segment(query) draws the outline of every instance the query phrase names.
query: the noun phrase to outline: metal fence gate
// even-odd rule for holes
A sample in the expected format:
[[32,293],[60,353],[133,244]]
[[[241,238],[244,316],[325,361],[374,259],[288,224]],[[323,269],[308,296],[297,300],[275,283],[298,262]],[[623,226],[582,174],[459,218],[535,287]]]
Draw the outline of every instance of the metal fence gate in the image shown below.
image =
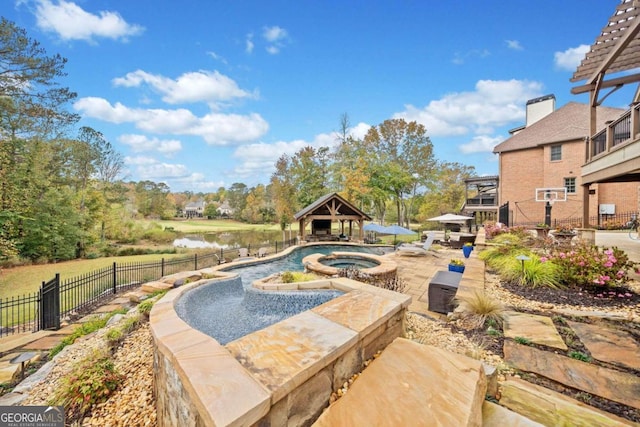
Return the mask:
[[60,328],[60,278],[59,274],[56,274],[55,278],[43,284],[41,290],[39,312],[40,310],[40,329],[43,330]]

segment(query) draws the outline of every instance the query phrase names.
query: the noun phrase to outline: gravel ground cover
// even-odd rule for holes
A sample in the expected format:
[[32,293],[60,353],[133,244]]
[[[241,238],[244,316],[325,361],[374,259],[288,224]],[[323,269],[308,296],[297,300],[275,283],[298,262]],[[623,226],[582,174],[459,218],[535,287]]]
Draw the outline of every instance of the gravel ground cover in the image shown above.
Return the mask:
[[[95,405],[90,415],[74,425],[83,426],[157,426],[153,393],[153,358],[152,341],[147,321],[127,337],[113,353],[113,359],[117,369],[127,377],[117,391],[104,403]],[[407,317],[407,337],[416,341],[482,360],[490,365],[498,367],[500,380],[506,375],[519,375],[508,368],[502,359],[501,340],[482,333],[472,333],[456,326],[456,322],[446,322],[432,319],[416,313],[409,313]],[[551,299],[544,296],[549,294],[543,290],[536,295],[530,293],[521,293],[501,283],[495,275],[487,274],[486,292],[511,309],[539,313],[547,313],[552,309],[598,310],[626,316],[640,314],[640,299],[630,298],[625,302],[605,303],[595,301],[588,294],[583,298],[574,294],[569,298]],[[46,405],[55,390],[63,384],[63,379],[68,376],[78,362],[89,356],[95,350],[107,345],[104,336],[106,331],[102,330],[83,338],[63,350],[56,358],[55,365],[45,380],[34,387],[24,404],[37,405]],[[627,408],[614,406],[605,401],[600,404],[601,408],[623,416]],[[559,386],[530,375],[526,379],[562,391]],[[635,294],[640,293],[639,282],[632,282],[628,289]],[[597,404],[594,399],[590,404]]]

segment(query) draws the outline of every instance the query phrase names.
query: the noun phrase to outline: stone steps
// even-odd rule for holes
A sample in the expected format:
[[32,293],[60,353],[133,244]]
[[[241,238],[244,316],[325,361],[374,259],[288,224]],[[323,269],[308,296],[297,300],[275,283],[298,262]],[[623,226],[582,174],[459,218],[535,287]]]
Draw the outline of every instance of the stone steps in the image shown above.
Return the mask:
[[317,427],[341,425],[363,426],[367,425],[388,426],[411,425],[450,426],[482,426],[482,411],[487,385],[487,379],[481,362],[434,347],[419,344],[403,338],[397,338],[362,373],[345,395],[327,408],[313,425]]
[[520,380],[514,379],[502,382],[500,404],[514,411],[523,415],[533,421],[546,426],[573,426],[596,427],[614,427],[631,426],[635,424],[608,413],[604,412],[551,390]]
[[[505,337],[504,350],[504,359],[511,366],[521,371],[533,373],[574,389],[640,410],[640,376],[635,372],[627,372],[617,368],[640,370],[640,345],[632,334],[601,322],[594,324],[567,320],[567,325],[588,351],[588,356],[604,364],[589,363],[569,357],[566,353],[568,349],[554,325],[550,317],[511,312],[506,312],[504,330]],[[563,425],[563,419],[559,418],[549,419],[542,413],[551,411],[546,404],[532,403],[540,400],[559,407],[553,411],[565,414],[584,412],[588,420],[583,422],[571,421],[580,425],[635,425],[628,421],[619,419],[613,415],[598,410],[565,396],[528,383],[521,384],[508,381],[501,385],[501,395],[500,404],[508,407],[546,425]],[[542,349],[516,342],[518,337],[524,338],[533,344],[546,346],[552,349]],[[611,417],[605,422],[600,419],[606,416]],[[590,408],[587,412],[583,407]]]

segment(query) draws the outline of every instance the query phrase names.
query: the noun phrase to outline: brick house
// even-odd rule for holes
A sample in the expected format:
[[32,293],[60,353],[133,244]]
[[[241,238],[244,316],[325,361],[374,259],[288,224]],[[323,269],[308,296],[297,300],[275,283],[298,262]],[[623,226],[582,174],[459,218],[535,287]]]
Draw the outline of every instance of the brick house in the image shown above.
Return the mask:
[[[509,224],[531,226],[545,221],[545,202],[536,202],[536,188],[564,187],[567,191],[567,201],[553,204],[551,215],[553,221],[570,221],[579,224],[583,214],[583,191],[589,191],[589,210],[592,214],[590,224],[600,224],[613,217],[608,214],[598,215],[603,210],[618,213],[636,211],[638,207],[638,182],[595,184],[584,188],[581,181],[581,169],[585,161],[585,142],[590,133],[589,124],[590,106],[572,101],[555,111],[555,96],[550,95],[527,102],[527,124],[511,131],[512,136],[496,146],[493,152],[499,155],[499,175],[498,198],[500,205],[509,204]],[[597,130],[603,129],[606,123],[617,120],[625,111],[617,108],[597,107]]]
[[202,218],[204,215],[204,210],[207,204],[201,199],[194,202],[189,202],[185,207],[184,213],[187,218]]

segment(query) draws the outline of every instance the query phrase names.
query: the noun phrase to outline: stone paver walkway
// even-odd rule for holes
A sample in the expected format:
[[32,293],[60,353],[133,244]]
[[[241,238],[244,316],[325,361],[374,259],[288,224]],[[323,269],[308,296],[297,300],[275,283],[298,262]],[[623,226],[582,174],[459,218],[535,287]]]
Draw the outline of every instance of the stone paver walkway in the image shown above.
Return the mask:
[[640,346],[631,334],[625,331],[603,326],[577,322],[568,322],[569,325],[576,334],[592,356],[597,360],[623,366],[631,369],[640,370]]
[[561,350],[567,350],[568,348],[549,317],[511,311],[504,312],[504,324],[503,326],[504,336],[511,339],[522,338],[526,339],[536,344],[557,348]]

